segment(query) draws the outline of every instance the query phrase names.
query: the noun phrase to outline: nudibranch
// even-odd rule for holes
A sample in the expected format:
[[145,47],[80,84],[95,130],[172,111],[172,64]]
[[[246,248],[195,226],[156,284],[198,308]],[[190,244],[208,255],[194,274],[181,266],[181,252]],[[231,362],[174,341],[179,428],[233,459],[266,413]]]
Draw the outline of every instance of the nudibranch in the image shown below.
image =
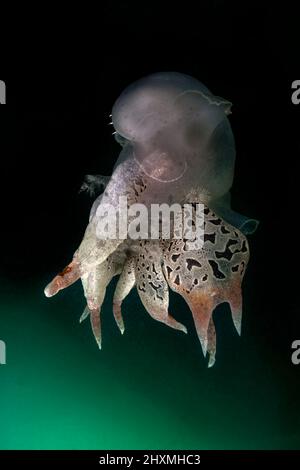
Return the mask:
[[[216,335],[212,313],[220,303],[226,302],[230,304],[233,321],[237,332],[241,334],[242,304],[241,284],[249,258],[249,248],[246,235],[255,231],[258,222],[234,212],[231,208],[229,192],[233,181],[235,158],[235,143],[228,117],[231,109],[230,102],[212,94],[201,82],[187,75],[173,72],[152,74],[127,87],[114,104],[111,116],[116,138],[122,148],[111,177],[87,176],[84,186],[91,191],[102,188],[103,192],[94,200],[85,234],[69,265],[48,284],[44,293],[49,298],[81,278],[87,305],[79,321],[89,317],[95,339],[101,349],[101,331],[100,314],[107,287],[113,277],[119,275],[113,299],[113,315],[122,334],[125,328],[121,308],[122,302],[135,286],[143,306],[153,318],[175,329],[186,332],[186,327],[169,314],[169,289],[179,293],[186,301],[191,310],[203,353],[209,355],[208,366],[214,365],[216,350]],[[152,204],[179,204],[182,208],[186,203],[203,205],[203,245],[196,249],[189,249],[184,234],[178,238],[172,233],[169,238],[164,238],[161,232],[156,240],[142,234],[137,240],[128,236],[105,237],[99,232],[99,220],[102,208],[114,207],[120,218],[119,197],[126,197],[127,209],[138,203],[149,209]]]

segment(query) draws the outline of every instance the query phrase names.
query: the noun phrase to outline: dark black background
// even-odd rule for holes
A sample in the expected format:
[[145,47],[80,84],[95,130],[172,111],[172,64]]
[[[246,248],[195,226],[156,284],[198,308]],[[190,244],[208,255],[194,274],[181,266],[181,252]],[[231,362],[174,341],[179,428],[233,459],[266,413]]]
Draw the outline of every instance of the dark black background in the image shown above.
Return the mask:
[[[252,258],[245,281],[246,296],[251,313],[250,330],[256,332],[258,349],[273,370],[281,370],[282,382],[277,386],[288,389],[291,407],[298,396],[300,366],[286,367],[292,340],[300,338],[298,258],[299,131],[300,107],[291,103],[291,82],[300,78],[299,61],[300,18],[292,7],[261,2],[259,6],[243,2],[199,1],[157,5],[152,2],[102,4],[97,12],[90,12],[88,19],[74,21],[73,14],[59,25],[52,23],[43,34],[45,16],[37,22],[37,32],[30,36],[29,31],[13,45],[0,69],[0,78],[7,82],[7,105],[0,110],[1,192],[1,247],[1,276],[11,282],[22,283],[39,276],[49,279],[70,260],[82,237],[87,221],[91,200],[78,192],[85,174],[110,174],[120,149],[111,134],[112,130],[108,125],[111,107],[122,90],[133,81],[149,73],[172,70],[189,74],[200,80],[216,94],[234,102],[230,119],[236,140],[237,154],[235,179],[232,191],[234,209],[260,220],[260,227],[250,240]],[[282,425],[293,430],[300,424],[298,415],[292,417],[288,409],[282,411],[288,420]],[[8,47],[13,34],[5,39]]]

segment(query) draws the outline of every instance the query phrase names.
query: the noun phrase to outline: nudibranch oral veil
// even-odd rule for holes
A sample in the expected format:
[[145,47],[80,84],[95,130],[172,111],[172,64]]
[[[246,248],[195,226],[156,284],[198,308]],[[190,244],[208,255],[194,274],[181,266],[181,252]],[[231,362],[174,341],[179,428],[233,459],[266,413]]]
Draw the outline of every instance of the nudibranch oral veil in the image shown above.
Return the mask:
[[[132,289],[136,287],[143,306],[154,319],[180,331],[187,332],[186,327],[175,319],[169,312],[169,288],[181,295],[186,301],[192,313],[197,332],[204,355],[209,354],[208,365],[214,365],[216,352],[216,334],[212,315],[216,307],[223,302],[229,302],[236,331],[241,334],[242,304],[241,284],[249,258],[249,248],[246,235],[256,230],[257,221],[238,214],[231,209],[230,194],[234,174],[235,154],[235,143],[228,117],[231,111],[231,103],[213,94],[199,81],[187,75],[174,72],[155,73],[139,80],[126,88],[114,104],[111,115],[116,137],[122,148],[111,178],[90,175],[86,178],[85,187],[91,190],[103,187],[103,191],[94,201],[85,235],[70,264],[52,280],[45,290],[45,295],[49,298],[81,278],[87,305],[79,321],[89,317],[95,339],[101,349],[101,327],[100,314],[107,287],[113,277],[119,275],[114,295],[112,309],[117,324],[122,334],[125,329],[121,308],[122,302]],[[126,198],[127,209],[138,203],[148,209],[154,204],[179,204],[182,208],[187,204],[202,204],[204,208],[204,230],[202,247],[188,250],[185,236],[175,237],[174,232],[167,240],[160,232],[157,240],[142,235],[139,240],[128,237],[99,237],[99,214],[104,207],[118,208],[120,197]]]

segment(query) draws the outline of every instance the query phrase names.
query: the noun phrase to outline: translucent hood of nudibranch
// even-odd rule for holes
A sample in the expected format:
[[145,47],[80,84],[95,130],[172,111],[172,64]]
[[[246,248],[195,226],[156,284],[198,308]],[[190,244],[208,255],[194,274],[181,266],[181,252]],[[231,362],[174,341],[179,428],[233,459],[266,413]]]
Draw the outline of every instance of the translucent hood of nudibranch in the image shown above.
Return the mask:
[[[240,215],[231,210],[229,190],[233,179],[235,152],[234,140],[227,116],[231,104],[215,96],[200,82],[185,75],[171,72],[152,75],[136,82],[122,93],[113,108],[112,117],[117,133],[117,139],[123,147],[116,165],[103,193],[95,200],[91,211],[90,220],[81,243],[68,266],[55,277],[45,289],[45,295],[49,298],[81,278],[87,303],[80,321],[89,316],[96,341],[101,348],[101,325],[100,316],[107,286],[114,276],[120,274],[113,300],[113,312],[120,331],[125,332],[121,309],[122,302],[135,285],[144,307],[154,319],[181,331],[186,331],[186,327],[169,315],[169,288],[178,293],[185,299],[191,310],[204,355],[209,352],[209,366],[214,365],[216,349],[216,334],[212,315],[214,310],[220,303],[229,302],[236,331],[241,332],[242,299],[241,284],[249,256],[247,239],[241,232],[248,233],[256,229],[257,222]],[[140,235],[146,239],[136,240],[130,238],[129,227],[133,216],[125,210],[125,218],[119,204],[121,196],[127,198],[125,209],[135,204],[201,202],[207,205],[204,211],[204,241],[202,249],[190,250],[184,235],[180,239],[171,237],[167,239],[149,239],[147,230]],[[103,213],[107,213],[114,228],[118,219],[125,222],[125,238],[118,233],[111,237],[106,237],[106,232],[103,228]],[[99,182],[101,187],[103,180],[101,176]]]
[[229,102],[213,95],[201,82],[189,76],[173,72],[167,72],[150,75],[135,82],[126,89],[117,100],[112,111],[112,120],[117,133],[124,138],[127,143],[126,157],[121,152],[120,161],[129,158],[135,159],[146,174],[158,183],[167,183],[167,187],[158,192],[166,193],[169,197],[186,193],[187,189],[194,186],[200,188],[203,195],[207,196],[207,200],[220,197],[230,190],[233,178],[235,155],[234,139],[227,116],[230,109]]

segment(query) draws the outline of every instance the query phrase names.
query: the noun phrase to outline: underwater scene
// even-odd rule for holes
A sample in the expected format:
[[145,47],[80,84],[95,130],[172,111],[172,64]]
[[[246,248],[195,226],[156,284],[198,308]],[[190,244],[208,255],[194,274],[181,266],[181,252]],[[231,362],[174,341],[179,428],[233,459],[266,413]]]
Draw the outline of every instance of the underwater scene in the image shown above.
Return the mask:
[[[297,267],[298,175],[295,162],[299,151],[300,86],[289,45],[294,39],[292,30],[285,43],[278,40],[275,32],[281,13],[275,8],[228,8],[221,2],[203,2],[203,11],[210,21],[200,23],[185,9],[168,22],[168,10],[162,6],[154,38],[150,35],[156,14],[148,5],[143,12],[127,4],[106,8],[102,14],[109,28],[114,26],[123,40],[121,49],[115,49],[112,56],[99,32],[97,56],[83,57],[80,68],[56,65],[58,80],[35,69],[20,85],[12,72],[0,77],[3,91],[0,113],[2,158],[2,250],[0,274],[0,450],[190,450],[299,450],[300,444],[300,325],[297,290]],[[144,54],[124,54],[138,44]],[[209,37],[212,20],[217,33]],[[255,36],[251,26],[255,20],[257,26]]]

